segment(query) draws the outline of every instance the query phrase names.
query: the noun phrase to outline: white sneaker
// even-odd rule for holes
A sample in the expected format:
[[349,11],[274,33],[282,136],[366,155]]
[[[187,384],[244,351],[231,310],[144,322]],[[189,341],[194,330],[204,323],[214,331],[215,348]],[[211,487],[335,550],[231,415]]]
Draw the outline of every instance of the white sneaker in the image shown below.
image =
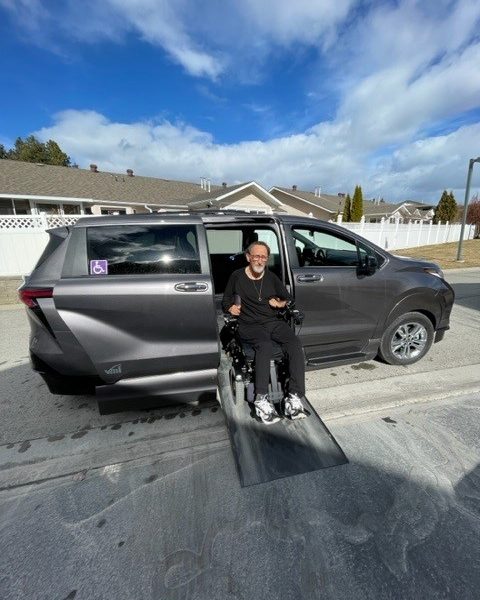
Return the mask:
[[290,417],[292,419],[300,419],[306,417],[305,410],[300,398],[296,393],[291,393],[285,398],[284,411],[285,415]]
[[256,394],[254,403],[256,414],[261,420],[265,424],[272,424],[278,422],[280,418],[273,404],[269,400],[267,395]]

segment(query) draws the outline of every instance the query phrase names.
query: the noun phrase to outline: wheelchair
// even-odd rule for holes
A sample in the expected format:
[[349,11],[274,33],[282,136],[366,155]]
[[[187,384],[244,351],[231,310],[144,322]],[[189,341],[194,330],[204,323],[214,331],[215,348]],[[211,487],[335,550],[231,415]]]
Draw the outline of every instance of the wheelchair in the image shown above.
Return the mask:
[[[255,375],[254,370],[255,349],[252,345],[241,340],[239,335],[237,317],[224,314],[224,325],[220,332],[220,339],[223,349],[232,362],[229,374],[229,380],[234,404],[245,401],[253,404],[255,395],[254,390]],[[288,388],[289,371],[288,366],[288,357],[284,354],[280,344],[273,342],[273,356],[270,361],[270,372],[268,393],[271,401],[276,407],[278,413],[280,406]],[[287,321],[291,327],[301,326],[304,316],[295,306],[293,302],[289,302],[285,308],[278,312],[278,317]]]

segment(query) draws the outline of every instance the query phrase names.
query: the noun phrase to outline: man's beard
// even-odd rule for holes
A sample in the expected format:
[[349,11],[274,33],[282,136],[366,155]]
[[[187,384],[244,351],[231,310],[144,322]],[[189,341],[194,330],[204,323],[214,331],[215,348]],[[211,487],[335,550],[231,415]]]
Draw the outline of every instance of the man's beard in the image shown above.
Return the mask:
[[265,269],[265,265],[258,265],[250,264],[250,267],[254,273],[258,274],[262,274],[263,273]]

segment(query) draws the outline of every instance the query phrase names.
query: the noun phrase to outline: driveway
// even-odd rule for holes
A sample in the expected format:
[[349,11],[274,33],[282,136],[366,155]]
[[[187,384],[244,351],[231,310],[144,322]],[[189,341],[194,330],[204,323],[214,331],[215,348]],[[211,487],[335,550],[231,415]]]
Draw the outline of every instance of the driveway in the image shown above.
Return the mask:
[[262,598],[356,598],[477,598],[479,589],[480,455],[479,382],[480,270],[448,274],[458,293],[451,330],[424,361],[404,369],[375,362],[308,373],[308,396],[349,458],[349,464],[241,489],[221,412],[215,404],[99,416],[93,401],[82,397],[52,397],[27,365],[26,323],[22,310],[0,310],[0,326],[5,332],[0,350],[0,422],[2,442],[0,449],[0,598],[11,599],[128,599],[132,598],[218,600]]

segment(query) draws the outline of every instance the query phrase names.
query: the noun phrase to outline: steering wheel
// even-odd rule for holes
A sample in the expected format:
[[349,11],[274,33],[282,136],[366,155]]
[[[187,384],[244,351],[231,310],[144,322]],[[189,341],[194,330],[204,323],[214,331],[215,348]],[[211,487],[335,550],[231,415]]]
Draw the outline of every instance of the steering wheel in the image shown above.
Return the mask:
[[315,263],[321,265],[325,265],[327,262],[327,258],[325,250],[322,248],[318,248],[315,253]]

